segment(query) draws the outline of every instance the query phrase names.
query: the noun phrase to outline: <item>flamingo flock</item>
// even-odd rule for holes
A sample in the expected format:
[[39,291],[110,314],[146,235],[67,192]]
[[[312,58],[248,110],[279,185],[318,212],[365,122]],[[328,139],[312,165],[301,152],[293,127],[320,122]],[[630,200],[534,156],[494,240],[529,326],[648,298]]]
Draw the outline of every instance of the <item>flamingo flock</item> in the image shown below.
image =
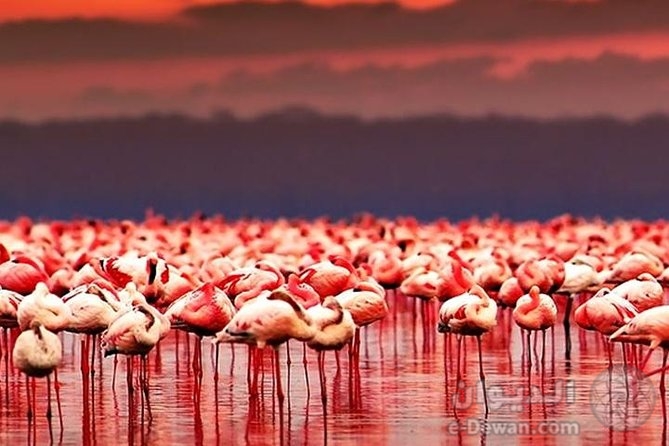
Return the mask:
[[[35,378],[47,377],[51,399],[51,375],[57,383],[57,370],[64,356],[61,341],[63,331],[79,337],[82,347],[81,374],[94,374],[95,348],[101,348],[106,356],[140,357],[141,394],[150,418],[148,356],[172,330],[184,331],[198,340],[192,368],[201,374],[201,341],[207,337],[216,347],[217,374],[220,344],[246,344],[249,358],[248,389],[250,398],[258,397],[258,374],[266,346],[273,350],[273,378],[280,407],[287,396],[283,390],[280,349],[288,343],[302,343],[306,382],[307,350],[317,351],[321,394],[324,410],[327,403],[325,353],[335,351],[338,367],[340,350],[348,351],[350,373],[354,373],[360,356],[361,331],[389,315],[388,295],[408,297],[420,308],[425,338],[440,334],[457,337],[457,355],[448,352],[447,361],[457,361],[458,379],[464,337],[476,337],[485,414],[488,410],[481,338],[504,320],[512,319],[522,332],[529,368],[531,335],[541,333],[544,363],[546,333],[557,323],[558,301],[565,301],[564,327],[568,330],[572,319],[580,328],[601,333],[609,347],[609,366],[612,360],[612,342],[622,342],[623,358],[640,356],[639,345],[649,347],[637,366],[644,371],[652,352],[662,347],[664,367],[648,374],[661,373],[662,390],[669,346],[669,305],[665,305],[663,284],[669,283],[669,224],[662,222],[584,220],[565,215],[546,222],[512,222],[498,219],[421,223],[412,218],[385,219],[364,215],[351,221],[311,220],[229,220],[219,217],[170,221],[160,216],[148,215],[145,221],[35,221],[25,218],[0,224],[0,328],[22,332],[12,344],[5,340],[3,348],[12,350],[12,364],[26,375],[30,417],[34,417]],[[128,387],[132,387],[135,361],[127,361]],[[568,361],[571,347],[568,336],[564,356]]]

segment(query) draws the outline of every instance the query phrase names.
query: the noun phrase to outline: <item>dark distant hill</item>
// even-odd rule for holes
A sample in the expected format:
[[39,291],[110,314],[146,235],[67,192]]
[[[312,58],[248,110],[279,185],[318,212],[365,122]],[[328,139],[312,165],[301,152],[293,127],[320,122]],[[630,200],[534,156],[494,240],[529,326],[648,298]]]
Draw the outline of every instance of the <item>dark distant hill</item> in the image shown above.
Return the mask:
[[244,121],[223,112],[206,121],[174,116],[149,116],[139,119],[96,120],[83,122],[56,122],[33,125],[14,123],[0,124],[0,218],[12,218],[20,214],[61,218],[75,216],[142,217],[147,206],[170,216],[187,216],[198,210],[223,213],[230,216],[250,215],[263,216],[347,216],[363,210],[383,215],[412,214],[424,219],[445,216],[455,219],[497,213],[510,218],[547,218],[563,212],[592,215],[655,218],[669,216],[669,166],[666,156],[669,139],[669,118],[657,116],[630,123],[606,118],[542,121],[497,117],[474,119],[440,116],[393,120],[364,121],[350,117],[322,116],[311,111],[296,108]]

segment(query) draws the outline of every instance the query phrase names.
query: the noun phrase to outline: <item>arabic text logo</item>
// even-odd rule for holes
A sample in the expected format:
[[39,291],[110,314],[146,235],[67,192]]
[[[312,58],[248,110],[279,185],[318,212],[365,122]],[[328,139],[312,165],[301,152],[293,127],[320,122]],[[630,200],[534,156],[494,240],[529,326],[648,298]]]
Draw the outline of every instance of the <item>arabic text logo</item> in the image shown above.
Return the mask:
[[633,430],[643,425],[651,415],[655,405],[656,396],[651,380],[635,367],[617,366],[613,368],[605,370],[596,377],[592,385],[590,395],[590,403],[592,412],[601,424],[612,429],[620,431],[625,430]]

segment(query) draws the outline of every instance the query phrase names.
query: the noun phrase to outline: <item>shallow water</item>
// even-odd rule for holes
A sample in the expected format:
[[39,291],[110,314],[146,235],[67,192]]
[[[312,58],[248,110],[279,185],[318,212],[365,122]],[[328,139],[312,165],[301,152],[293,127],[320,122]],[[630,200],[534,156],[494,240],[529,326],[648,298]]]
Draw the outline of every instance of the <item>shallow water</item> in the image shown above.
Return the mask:
[[[506,312],[500,314],[497,328],[482,338],[483,360],[490,412],[485,418],[479,375],[476,339],[463,340],[462,378],[457,388],[457,339],[436,332],[436,303],[431,313],[422,309],[422,303],[390,293],[391,312],[385,320],[361,331],[359,376],[350,373],[347,348],[341,352],[339,369],[333,353],[326,353],[327,409],[322,408],[316,352],[308,351],[309,397],[305,381],[302,344],[290,342],[290,368],[285,346],[280,350],[281,376],[286,397],[282,410],[273,392],[272,351],[267,349],[264,355],[264,371],[259,375],[259,397],[250,399],[247,378],[248,347],[221,345],[217,383],[214,378],[214,348],[207,338],[202,343],[202,383],[192,368],[197,339],[173,331],[148,358],[151,418],[142,400],[137,363],[133,377],[136,391],[128,394],[125,358],[119,357],[115,386],[111,386],[114,358],[103,358],[97,349],[93,378],[81,378],[81,336],[63,333],[64,361],[58,372],[64,428],[59,427],[55,396],[52,403],[53,420],[47,420],[47,389],[45,380],[38,380],[36,418],[29,424],[25,378],[8,363],[3,342],[0,372],[0,444],[191,444],[221,445],[390,444],[509,444],[513,445],[632,444],[665,444],[666,430],[658,387],[659,374],[639,384],[619,379],[626,371],[617,367],[609,374],[606,347],[599,336],[571,326],[571,359],[565,359],[565,330],[561,323],[546,335],[545,367],[541,367],[541,335],[532,356],[531,373],[523,349],[523,337]],[[613,363],[622,366],[622,349],[616,344]],[[659,367],[662,353],[656,353],[647,369]],[[613,419],[613,428],[608,428],[607,419]],[[565,299],[556,298],[561,309]],[[424,319],[429,330],[423,332]]]

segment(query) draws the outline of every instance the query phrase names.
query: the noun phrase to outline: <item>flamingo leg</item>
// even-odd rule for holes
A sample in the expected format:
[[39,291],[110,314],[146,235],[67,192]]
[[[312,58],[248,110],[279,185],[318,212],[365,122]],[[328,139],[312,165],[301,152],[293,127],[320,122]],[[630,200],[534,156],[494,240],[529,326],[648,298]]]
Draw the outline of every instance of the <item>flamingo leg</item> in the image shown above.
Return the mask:
[[640,370],[643,371],[654,349],[653,347],[650,347],[642,362],[640,366]]
[[54,372],[54,388],[56,397],[57,407],[59,419],[59,426],[62,438],[63,428],[63,421],[62,408],[60,394],[60,384],[58,378],[58,372],[57,367]]
[[325,410],[327,403],[326,379],[325,375],[324,366],[324,352],[319,350],[318,355],[318,365],[320,382],[321,394],[321,399],[323,406],[324,410]]
[[571,348],[572,346],[570,332],[570,318],[572,310],[573,300],[571,295],[567,297],[567,301],[565,307],[565,311],[563,323],[564,328],[565,332],[565,359],[570,361],[571,355]]
[[86,341],[86,337],[82,337],[80,341],[80,347],[81,369],[82,379],[86,379],[88,376],[88,353]]
[[[118,356],[116,355],[114,355],[113,371],[112,378],[112,389],[115,390],[116,378],[116,374],[118,362]],[[178,360],[177,363],[179,362]]]
[[542,340],[541,361],[541,372],[542,384],[545,377],[545,362],[546,340],[546,330],[542,330]]
[[457,341],[457,361],[456,366],[457,380],[458,384],[462,379],[461,366],[461,358],[462,340],[462,336],[458,334]]
[[623,343],[621,343],[622,350],[623,364],[623,369],[625,377],[626,397],[626,401],[629,397],[629,385],[628,376],[627,355],[626,348],[627,346]]
[[606,343],[606,347],[608,359],[609,369],[610,371],[613,367],[613,363],[612,354],[613,347],[609,341],[607,339]]
[[144,395],[144,399],[146,403],[148,417],[150,422],[153,419],[149,396],[150,391],[149,387],[149,383],[148,370],[149,370],[148,363],[148,359],[146,355],[141,356],[141,363],[143,376],[142,385]]
[[91,378],[94,378],[95,374],[95,357],[97,349],[96,348],[96,335],[92,335],[91,338],[91,342],[94,348],[90,349],[90,353],[91,351],[90,374]]
[[29,424],[32,420],[33,413],[32,410],[32,402],[31,393],[30,382],[30,378],[27,374],[26,377],[26,386],[27,404],[28,408],[27,411],[27,415],[29,422]]
[[274,348],[274,361],[276,381],[276,386],[278,401],[281,408],[283,405],[285,396],[284,396],[281,377],[281,371],[280,362],[279,347]]
[[480,334],[477,338],[479,363],[479,369],[480,381],[481,381],[484,400],[485,410],[485,414],[487,418],[489,411],[487,393],[485,379],[484,368],[483,370],[482,350],[481,339]]
[[305,379],[307,399],[311,398],[310,397],[310,387],[308,371],[308,366],[307,355],[306,344],[303,343],[303,363]]
[[528,374],[531,374],[532,368],[532,358],[531,337],[531,331],[527,330],[526,336],[527,356],[527,368]]
[[254,348],[256,347],[253,346],[248,346],[247,369],[247,385],[249,394],[252,395],[252,373],[254,354],[252,353]]
[[215,350],[215,359],[214,370],[214,374],[213,378],[215,383],[217,383],[219,378],[219,363],[220,345],[216,343]]
[[46,379],[47,381],[47,410],[46,415],[48,422],[50,441],[51,444],[53,444],[53,436],[52,417],[52,413],[51,406],[52,408],[51,400],[52,402],[51,389],[51,382],[50,375],[47,375]]
[[666,373],[665,370],[667,366],[667,361],[669,353],[669,350],[663,349],[663,359],[662,374],[660,380],[660,392],[662,404],[663,418],[665,425],[667,421],[666,400],[666,394],[665,377]]
[[49,421],[49,425],[52,418],[51,401],[52,401],[51,394],[51,382],[50,375],[47,375],[46,379],[47,383],[47,409],[46,416]]

